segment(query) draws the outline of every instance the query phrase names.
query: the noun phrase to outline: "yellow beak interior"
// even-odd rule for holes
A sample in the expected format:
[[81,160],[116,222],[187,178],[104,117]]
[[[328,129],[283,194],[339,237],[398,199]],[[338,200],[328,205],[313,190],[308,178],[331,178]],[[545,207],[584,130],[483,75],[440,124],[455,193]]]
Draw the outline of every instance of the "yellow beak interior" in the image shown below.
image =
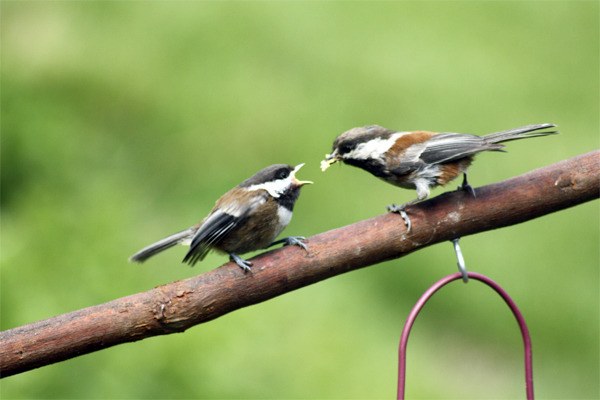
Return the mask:
[[304,163],[297,165],[292,172],[292,180],[294,183],[294,184],[298,186],[302,186],[308,184],[313,184],[313,182],[311,181],[301,181],[296,178],[296,173],[306,164]]

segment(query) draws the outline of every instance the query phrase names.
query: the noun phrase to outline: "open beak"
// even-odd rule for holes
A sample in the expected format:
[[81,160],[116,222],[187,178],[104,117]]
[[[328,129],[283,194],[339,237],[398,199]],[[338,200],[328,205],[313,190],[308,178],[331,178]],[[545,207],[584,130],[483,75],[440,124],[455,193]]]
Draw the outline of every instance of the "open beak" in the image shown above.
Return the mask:
[[305,164],[306,163],[302,163],[298,165],[297,165],[291,173],[292,179],[292,183],[297,186],[300,187],[307,184],[313,184],[313,182],[311,181],[301,181],[296,178],[296,174]]
[[321,161],[320,165],[320,169],[324,172],[333,164],[339,161],[341,159],[335,150],[333,153],[325,155],[325,159]]

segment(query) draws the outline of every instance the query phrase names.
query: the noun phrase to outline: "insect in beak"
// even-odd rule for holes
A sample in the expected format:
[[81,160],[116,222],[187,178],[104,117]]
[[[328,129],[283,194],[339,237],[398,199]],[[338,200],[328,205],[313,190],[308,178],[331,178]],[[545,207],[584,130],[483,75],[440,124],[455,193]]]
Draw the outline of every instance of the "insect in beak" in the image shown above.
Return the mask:
[[335,151],[331,154],[327,154],[325,155],[325,159],[321,161],[320,165],[320,169],[324,172],[333,164],[339,161],[340,159],[336,153]]

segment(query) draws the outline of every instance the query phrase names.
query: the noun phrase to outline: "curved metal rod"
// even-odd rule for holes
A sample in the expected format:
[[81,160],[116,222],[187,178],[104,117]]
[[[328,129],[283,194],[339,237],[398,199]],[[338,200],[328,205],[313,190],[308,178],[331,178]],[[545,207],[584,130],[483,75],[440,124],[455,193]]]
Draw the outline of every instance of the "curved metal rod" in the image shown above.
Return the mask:
[[[513,300],[503,288],[491,279],[481,274],[472,272],[468,272],[468,277],[472,279],[479,280],[493,289],[503,298],[511,310],[519,325],[524,344],[526,396],[528,400],[534,400],[533,384],[532,361],[532,351],[530,335],[524,317]],[[463,278],[460,273],[456,273],[443,278],[430,287],[419,299],[411,311],[403,329],[400,341],[399,352],[399,365],[397,399],[404,399],[405,391],[406,361],[406,351],[409,335],[415,320],[419,313],[426,303],[437,291],[450,282]]]
[[460,246],[459,242],[460,238],[456,238],[450,241],[452,242],[454,248],[457,259],[457,265],[463,281],[464,283],[468,283],[468,271],[467,271],[463,255]]

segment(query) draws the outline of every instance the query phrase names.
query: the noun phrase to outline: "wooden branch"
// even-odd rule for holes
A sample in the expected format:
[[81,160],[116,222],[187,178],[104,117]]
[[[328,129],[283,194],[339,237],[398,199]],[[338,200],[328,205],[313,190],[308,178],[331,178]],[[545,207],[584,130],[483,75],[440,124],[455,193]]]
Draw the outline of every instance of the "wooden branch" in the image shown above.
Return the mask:
[[0,332],[0,370],[3,377],[12,375],[119,344],[182,331],[240,308],[255,304],[285,293],[339,274],[402,256],[433,244],[476,233],[519,223],[598,198],[600,193],[600,151],[595,151],[539,169],[505,181],[476,189],[476,199],[464,192],[450,192],[409,208],[412,224],[411,232],[407,233],[401,218],[395,214],[386,214],[308,238],[309,254],[294,245],[255,256],[252,272],[245,275],[236,264],[229,263],[195,277],[167,284],[147,291],[24,326]]

